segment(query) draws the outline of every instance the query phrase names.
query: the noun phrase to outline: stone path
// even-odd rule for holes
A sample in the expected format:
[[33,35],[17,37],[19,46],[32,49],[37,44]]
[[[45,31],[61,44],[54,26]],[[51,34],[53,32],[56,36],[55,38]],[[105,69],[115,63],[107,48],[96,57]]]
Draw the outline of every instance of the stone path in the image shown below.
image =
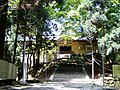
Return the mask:
[[88,78],[82,66],[74,65],[60,65],[58,69],[56,71],[53,76],[53,80],[49,82],[42,83],[38,83],[30,84],[26,86],[11,87],[5,88],[7,89],[3,88],[3,90],[115,90],[114,88],[106,87],[101,86],[100,84],[101,84],[100,80],[94,80],[94,81]]

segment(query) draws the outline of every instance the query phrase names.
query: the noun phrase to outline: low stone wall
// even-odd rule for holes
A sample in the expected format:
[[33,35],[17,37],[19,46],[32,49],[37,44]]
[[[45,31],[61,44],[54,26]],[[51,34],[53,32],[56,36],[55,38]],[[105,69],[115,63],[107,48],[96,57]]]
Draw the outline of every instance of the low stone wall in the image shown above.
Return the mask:
[[113,72],[113,77],[117,77],[120,78],[120,65],[114,65],[112,66]]
[[15,65],[6,61],[2,60],[0,60],[0,80],[6,80],[10,79],[8,80],[12,79],[16,79],[17,75],[17,69]]

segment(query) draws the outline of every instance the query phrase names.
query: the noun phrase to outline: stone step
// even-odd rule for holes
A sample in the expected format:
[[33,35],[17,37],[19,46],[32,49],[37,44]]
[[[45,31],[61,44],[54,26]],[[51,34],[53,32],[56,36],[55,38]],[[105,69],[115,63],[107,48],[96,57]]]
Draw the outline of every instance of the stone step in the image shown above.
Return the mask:
[[75,79],[81,79],[85,78],[85,74],[82,68],[84,67],[78,65],[72,64],[62,64],[64,65],[60,65],[57,70],[54,76],[54,79],[52,80],[57,81],[69,81]]

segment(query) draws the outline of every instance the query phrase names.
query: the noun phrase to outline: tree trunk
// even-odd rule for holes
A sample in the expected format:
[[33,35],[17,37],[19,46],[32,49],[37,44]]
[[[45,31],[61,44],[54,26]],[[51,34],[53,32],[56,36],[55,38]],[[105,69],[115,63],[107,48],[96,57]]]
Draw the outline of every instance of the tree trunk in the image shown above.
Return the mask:
[[36,41],[37,45],[37,49],[36,47],[37,52],[36,53],[37,57],[36,61],[36,65],[39,65],[40,56],[40,52],[39,45],[40,44],[38,32],[37,34]]
[[1,1],[0,2],[0,59],[3,59],[4,51],[5,37],[5,31],[6,27],[7,15],[8,4],[8,0],[3,0]]
[[36,66],[38,64],[39,66],[40,56],[40,51],[38,47],[37,51],[37,55]]
[[15,39],[14,44],[14,52],[13,59],[13,63],[14,65],[16,61],[15,56],[16,58],[16,54],[17,42],[18,32],[19,28],[18,17],[17,18],[17,26]]
[[33,66],[34,66],[36,61],[35,60],[35,53],[33,49]]

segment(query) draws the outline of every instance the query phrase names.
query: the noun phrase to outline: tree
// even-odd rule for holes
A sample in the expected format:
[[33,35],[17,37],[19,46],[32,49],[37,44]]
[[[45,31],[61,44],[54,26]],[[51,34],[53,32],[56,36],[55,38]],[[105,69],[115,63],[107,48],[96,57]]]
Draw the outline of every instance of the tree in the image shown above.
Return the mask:
[[[105,47],[105,55],[108,54],[109,51],[116,50],[115,47],[113,47],[109,49],[108,44],[109,42],[109,46],[111,44],[108,39],[108,38],[110,39],[112,35],[115,37],[113,38],[117,37],[118,39],[119,34],[120,34],[118,30],[120,26],[120,11],[119,7],[120,5],[120,1],[118,0],[107,0],[109,1],[103,0],[65,0],[63,6],[61,7],[57,7],[57,3],[53,2],[53,3],[49,5],[52,9],[49,10],[52,14],[51,17],[59,17],[56,20],[62,24],[64,28],[63,29],[64,31],[68,33],[72,31],[76,37],[87,36],[93,36],[97,38],[99,42],[99,47],[103,47],[100,45],[102,45],[101,38],[104,41],[105,37],[108,37],[106,41],[104,43]],[[115,40],[111,39],[112,42],[114,42],[114,45],[118,45],[117,50],[119,50],[119,42]],[[114,35],[112,34],[114,30],[115,31],[118,32],[114,34]],[[53,11],[55,13],[52,13]],[[111,49],[113,50],[110,50]]]
[[[106,56],[106,55],[111,55],[108,57],[112,57],[111,54],[112,53],[116,59],[111,60],[114,61],[118,60],[119,56],[120,56],[118,51],[120,50],[119,39],[118,39],[120,35],[119,29],[120,25],[120,8],[119,10],[120,5],[120,1],[118,0],[65,0],[63,5],[62,6],[62,7],[57,6],[57,3],[54,2],[48,6],[50,7],[49,11],[52,13],[51,17],[55,19],[63,25],[63,29],[62,27],[63,32],[66,32],[67,35],[71,35],[71,34],[76,37],[84,37],[82,36],[88,37],[88,41],[92,44],[91,42],[93,38],[96,38],[98,41],[98,48],[101,49],[104,45],[104,55],[105,57],[102,58],[104,58],[104,62],[110,62],[110,58],[106,58]],[[102,53],[101,51],[100,53]],[[98,59],[100,59],[99,57]],[[116,54],[118,55],[115,55]],[[92,56],[93,58],[93,55]],[[92,65],[93,67],[93,64]]]
[[[33,60],[35,68],[39,69],[40,62],[40,54],[43,48],[45,51],[45,55],[48,50],[47,49],[51,50],[53,46],[53,42],[50,37],[54,38],[54,34],[52,34],[51,29],[52,28],[56,29],[57,31],[57,28],[53,22],[52,21],[52,25],[50,25],[50,21],[48,12],[45,7],[45,5],[46,7],[48,2],[40,1],[36,0],[32,1],[24,0],[10,0],[9,5],[10,9],[9,7],[8,21],[7,24],[6,41],[6,50],[9,50],[10,53],[7,52],[6,56],[8,56],[8,54],[11,54],[9,60],[11,57],[11,62],[14,64],[20,63],[21,55],[23,54],[23,63],[25,59],[24,58],[27,57],[28,57],[27,59],[28,61],[30,56],[31,58],[33,55]],[[23,66],[24,68],[21,67],[21,71],[23,69],[25,70],[24,63]],[[24,46],[24,50],[23,48]],[[31,66],[30,67],[31,69]]]
[[0,1],[0,43],[1,41],[0,46],[0,50],[1,48],[0,53],[0,59],[3,59],[4,51],[5,35],[6,24],[7,16],[8,2],[8,0],[4,0]]

